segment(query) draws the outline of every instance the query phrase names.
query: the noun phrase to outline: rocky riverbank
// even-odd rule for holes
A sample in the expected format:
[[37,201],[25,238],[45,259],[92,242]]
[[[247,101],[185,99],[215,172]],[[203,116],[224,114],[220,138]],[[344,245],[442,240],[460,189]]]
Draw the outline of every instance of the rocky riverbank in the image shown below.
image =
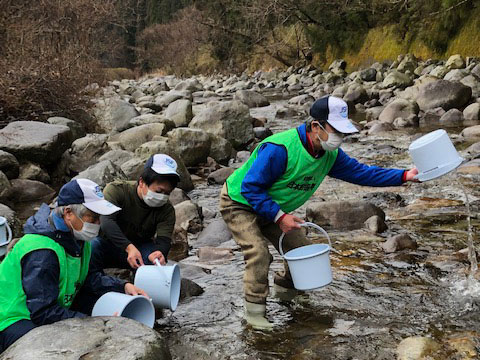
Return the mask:
[[[389,63],[375,63],[370,68],[347,74],[345,61],[337,60],[324,72],[311,67],[229,76],[196,77],[185,79],[169,76],[117,81],[102,89],[93,85],[97,133],[89,134],[74,120],[53,117],[45,124],[34,122],[15,122],[0,130],[0,215],[7,217],[20,237],[22,221],[42,202],[52,202],[58,185],[76,176],[90,178],[103,186],[114,179],[137,179],[145,161],[151,154],[162,152],[175,157],[181,168],[182,182],[171,198],[178,214],[171,260],[181,262],[183,278],[183,300],[175,313],[168,313],[158,321],[157,329],[166,340],[173,357],[179,359],[310,359],[314,358],[343,359],[421,359],[429,354],[436,359],[450,358],[473,359],[480,353],[479,317],[480,286],[474,280],[467,286],[463,281],[469,265],[466,253],[467,230],[464,187],[469,197],[474,228],[479,227],[480,133],[480,61],[454,56],[445,61],[420,61],[409,54]],[[338,253],[331,254],[334,276],[332,285],[287,303],[271,296],[268,315],[276,322],[277,330],[271,334],[256,333],[241,325],[243,257],[218,213],[218,197],[221,186],[230,173],[244,162],[257,143],[270,134],[302,124],[313,100],[327,94],[343,97],[362,131],[347,138],[342,148],[350,155],[365,163],[389,167],[408,168],[412,166],[407,150],[412,140],[433,129],[445,128],[466,162],[454,173],[428,183],[381,189],[361,187],[327,178],[311,201],[297,211],[298,215],[327,227]],[[281,260],[272,247],[275,258],[272,268],[280,268]]]

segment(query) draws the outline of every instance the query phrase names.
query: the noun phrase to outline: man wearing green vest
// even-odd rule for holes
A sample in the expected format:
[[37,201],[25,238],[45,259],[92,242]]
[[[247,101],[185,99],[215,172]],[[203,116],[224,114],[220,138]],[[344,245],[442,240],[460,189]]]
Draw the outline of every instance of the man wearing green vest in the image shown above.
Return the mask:
[[[390,169],[364,165],[344,153],[340,148],[344,134],[354,133],[358,131],[348,118],[348,106],[343,100],[332,96],[327,96],[315,101],[310,110],[311,119],[299,127],[272,135],[261,142],[253,152],[248,161],[228,178],[221,192],[220,211],[235,240],[241,247],[245,261],[244,285],[245,301],[245,321],[255,329],[270,330],[274,325],[266,319],[266,299],[269,291],[268,278],[269,266],[273,259],[268,249],[268,241],[278,250],[278,240],[283,231],[287,233],[284,239],[284,252],[310,243],[299,229],[304,221],[290,213],[304,204],[313,194],[327,175],[338,179],[365,186],[396,186],[408,181],[415,181],[414,176],[418,173],[417,169],[406,170]],[[285,263],[284,272],[275,274],[274,281],[277,292],[287,292],[294,288],[288,268]]]
[[[56,207],[52,212],[47,204],[43,204],[35,215],[29,218],[24,227],[25,235],[18,241],[0,264],[0,353],[26,333],[36,327],[69,318],[78,317],[82,318],[87,316],[97,298],[109,291],[123,292],[132,295],[146,295],[144,291],[129,283],[98,273],[89,272],[89,265],[91,250],[90,241],[97,236],[100,228],[99,215],[112,214],[120,209],[104,199],[102,192],[97,184],[87,179],[78,179],[71,181],[62,187],[59,193]],[[81,294],[88,294],[89,298]]]

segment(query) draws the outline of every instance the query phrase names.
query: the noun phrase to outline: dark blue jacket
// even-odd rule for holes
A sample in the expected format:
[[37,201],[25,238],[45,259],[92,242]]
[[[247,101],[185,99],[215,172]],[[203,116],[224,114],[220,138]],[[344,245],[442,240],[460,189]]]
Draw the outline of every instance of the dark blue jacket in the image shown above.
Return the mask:
[[[46,249],[32,251],[22,259],[22,284],[26,297],[27,308],[30,312],[32,321],[37,325],[50,324],[67,318],[88,316],[80,312],[64,308],[58,305],[57,300],[59,293],[59,278],[60,272],[58,258],[54,251]],[[37,213],[28,219],[24,227],[24,234],[37,234],[47,236],[62,246],[70,256],[82,256],[83,243],[75,240],[62,219],[57,217],[55,221],[55,226],[51,224],[52,220],[50,209],[48,205],[42,204]],[[82,288],[99,297],[108,291],[124,292],[125,282],[121,280],[97,272],[88,274]]]
[[[272,200],[268,194],[268,190],[277,179],[285,173],[287,162],[287,150],[282,146],[270,143],[263,143],[259,149],[257,157],[242,182],[241,193],[252,207],[256,213],[269,220],[273,221],[279,212],[280,206]],[[359,185],[380,187],[385,186],[397,186],[402,184],[405,170],[393,169],[387,169],[375,166],[367,166],[350,157],[340,148],[337,157],[328,175],[328,176]],[[307,148],[306,124],[302,124],[297,129],[298,134],[305,148]]]

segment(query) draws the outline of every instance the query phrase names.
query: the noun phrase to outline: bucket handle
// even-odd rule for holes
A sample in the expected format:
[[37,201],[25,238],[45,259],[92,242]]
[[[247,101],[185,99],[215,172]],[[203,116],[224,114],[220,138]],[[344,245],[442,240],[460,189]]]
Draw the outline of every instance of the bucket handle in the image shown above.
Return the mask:
[[[167,286],[170,286],[171,284],[171,283],[168,279],[164,274],[163,271],[159,271],[161,272],[163,277],[164,277],[164,280]],[[157,266],[162,267],[161,263],[159,261],[157,257],[154,261]]]
[[5,224],[7,231],[8,235],[7,237],[7,241],[3,244],[2,245],[10,243],[10,242],[12,239],[12,231],[8,223],[8,219],[7,221],[6,219]]
[[[309,222],[306,222],[299,224],[302,227],[311,227],[319,231],[327,238],[330,248],[330,249],[334,250],[332,246],[330,238],[328,234],[324,229],[317,225],[313,223]],[[279,250],[282,257],[284,257],[284,253],[283,251],[282,244],[283,238],[287,234],[283,232],[280,237],[279,240]]]

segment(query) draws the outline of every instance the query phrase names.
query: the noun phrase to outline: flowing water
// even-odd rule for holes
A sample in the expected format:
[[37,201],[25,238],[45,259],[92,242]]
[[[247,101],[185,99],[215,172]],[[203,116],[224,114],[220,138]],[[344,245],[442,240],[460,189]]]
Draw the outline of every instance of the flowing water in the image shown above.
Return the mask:
[[[310,201],[367,200],[375,202],[386,212],[389,229],[378,236],[363,230],[330,232],[334,247],[339,251],[330,255],[334,280],[330,286],[297,297],[291,302],[281,301],[272,294],[268,299],[268,317],[275,322],[276,328],[272,333],[253,331],[242,323],[243,306],[242,289],[243,261],[241,253],[233,244],[234,256],[222,262],[202,263],[192,257],[182,262],[201,267],[185,267],[183,272],[205,289],[205,293],[182,302],[175,313],[166,312],[157,329],[168,338],[175,359],[395,359],[397,346],[403,338],[415,336],[429,337],[439,344],[430,359],[480,359],[480,290],[475,252],[475,232],[480,226],[479,214],[480,194],[477,177],[462,177],[454,172],[443,177],[426,183],[387,188],[368,188],[354,185],[328,178]],[[413,166],[406,150],[413,139],[430,130],[419,128],[370,136],[354,135],[342,147],[347,153],[365,163],[391,167],[406,168]],[[304,118],[275,119],[275,111],[286,103],[278,98],[268,107],[252,110],[252,115],[268,119],[268,126],[275,132],[288,129],[301,123]],[[202,206],[218,211],[219,185],[209,186],[201,180],[189,195]],[[388,236],[406,232],[420,245],[415,249],[386,255],[380,246]],[[272,246],[274,260],[270,270],[281,270],[282,260]],[[298,216],[305,216],[304,206],[297,211]],[[195,254],[195,238],[191,242]],[[460,132],[448,129],[450,134]]]

